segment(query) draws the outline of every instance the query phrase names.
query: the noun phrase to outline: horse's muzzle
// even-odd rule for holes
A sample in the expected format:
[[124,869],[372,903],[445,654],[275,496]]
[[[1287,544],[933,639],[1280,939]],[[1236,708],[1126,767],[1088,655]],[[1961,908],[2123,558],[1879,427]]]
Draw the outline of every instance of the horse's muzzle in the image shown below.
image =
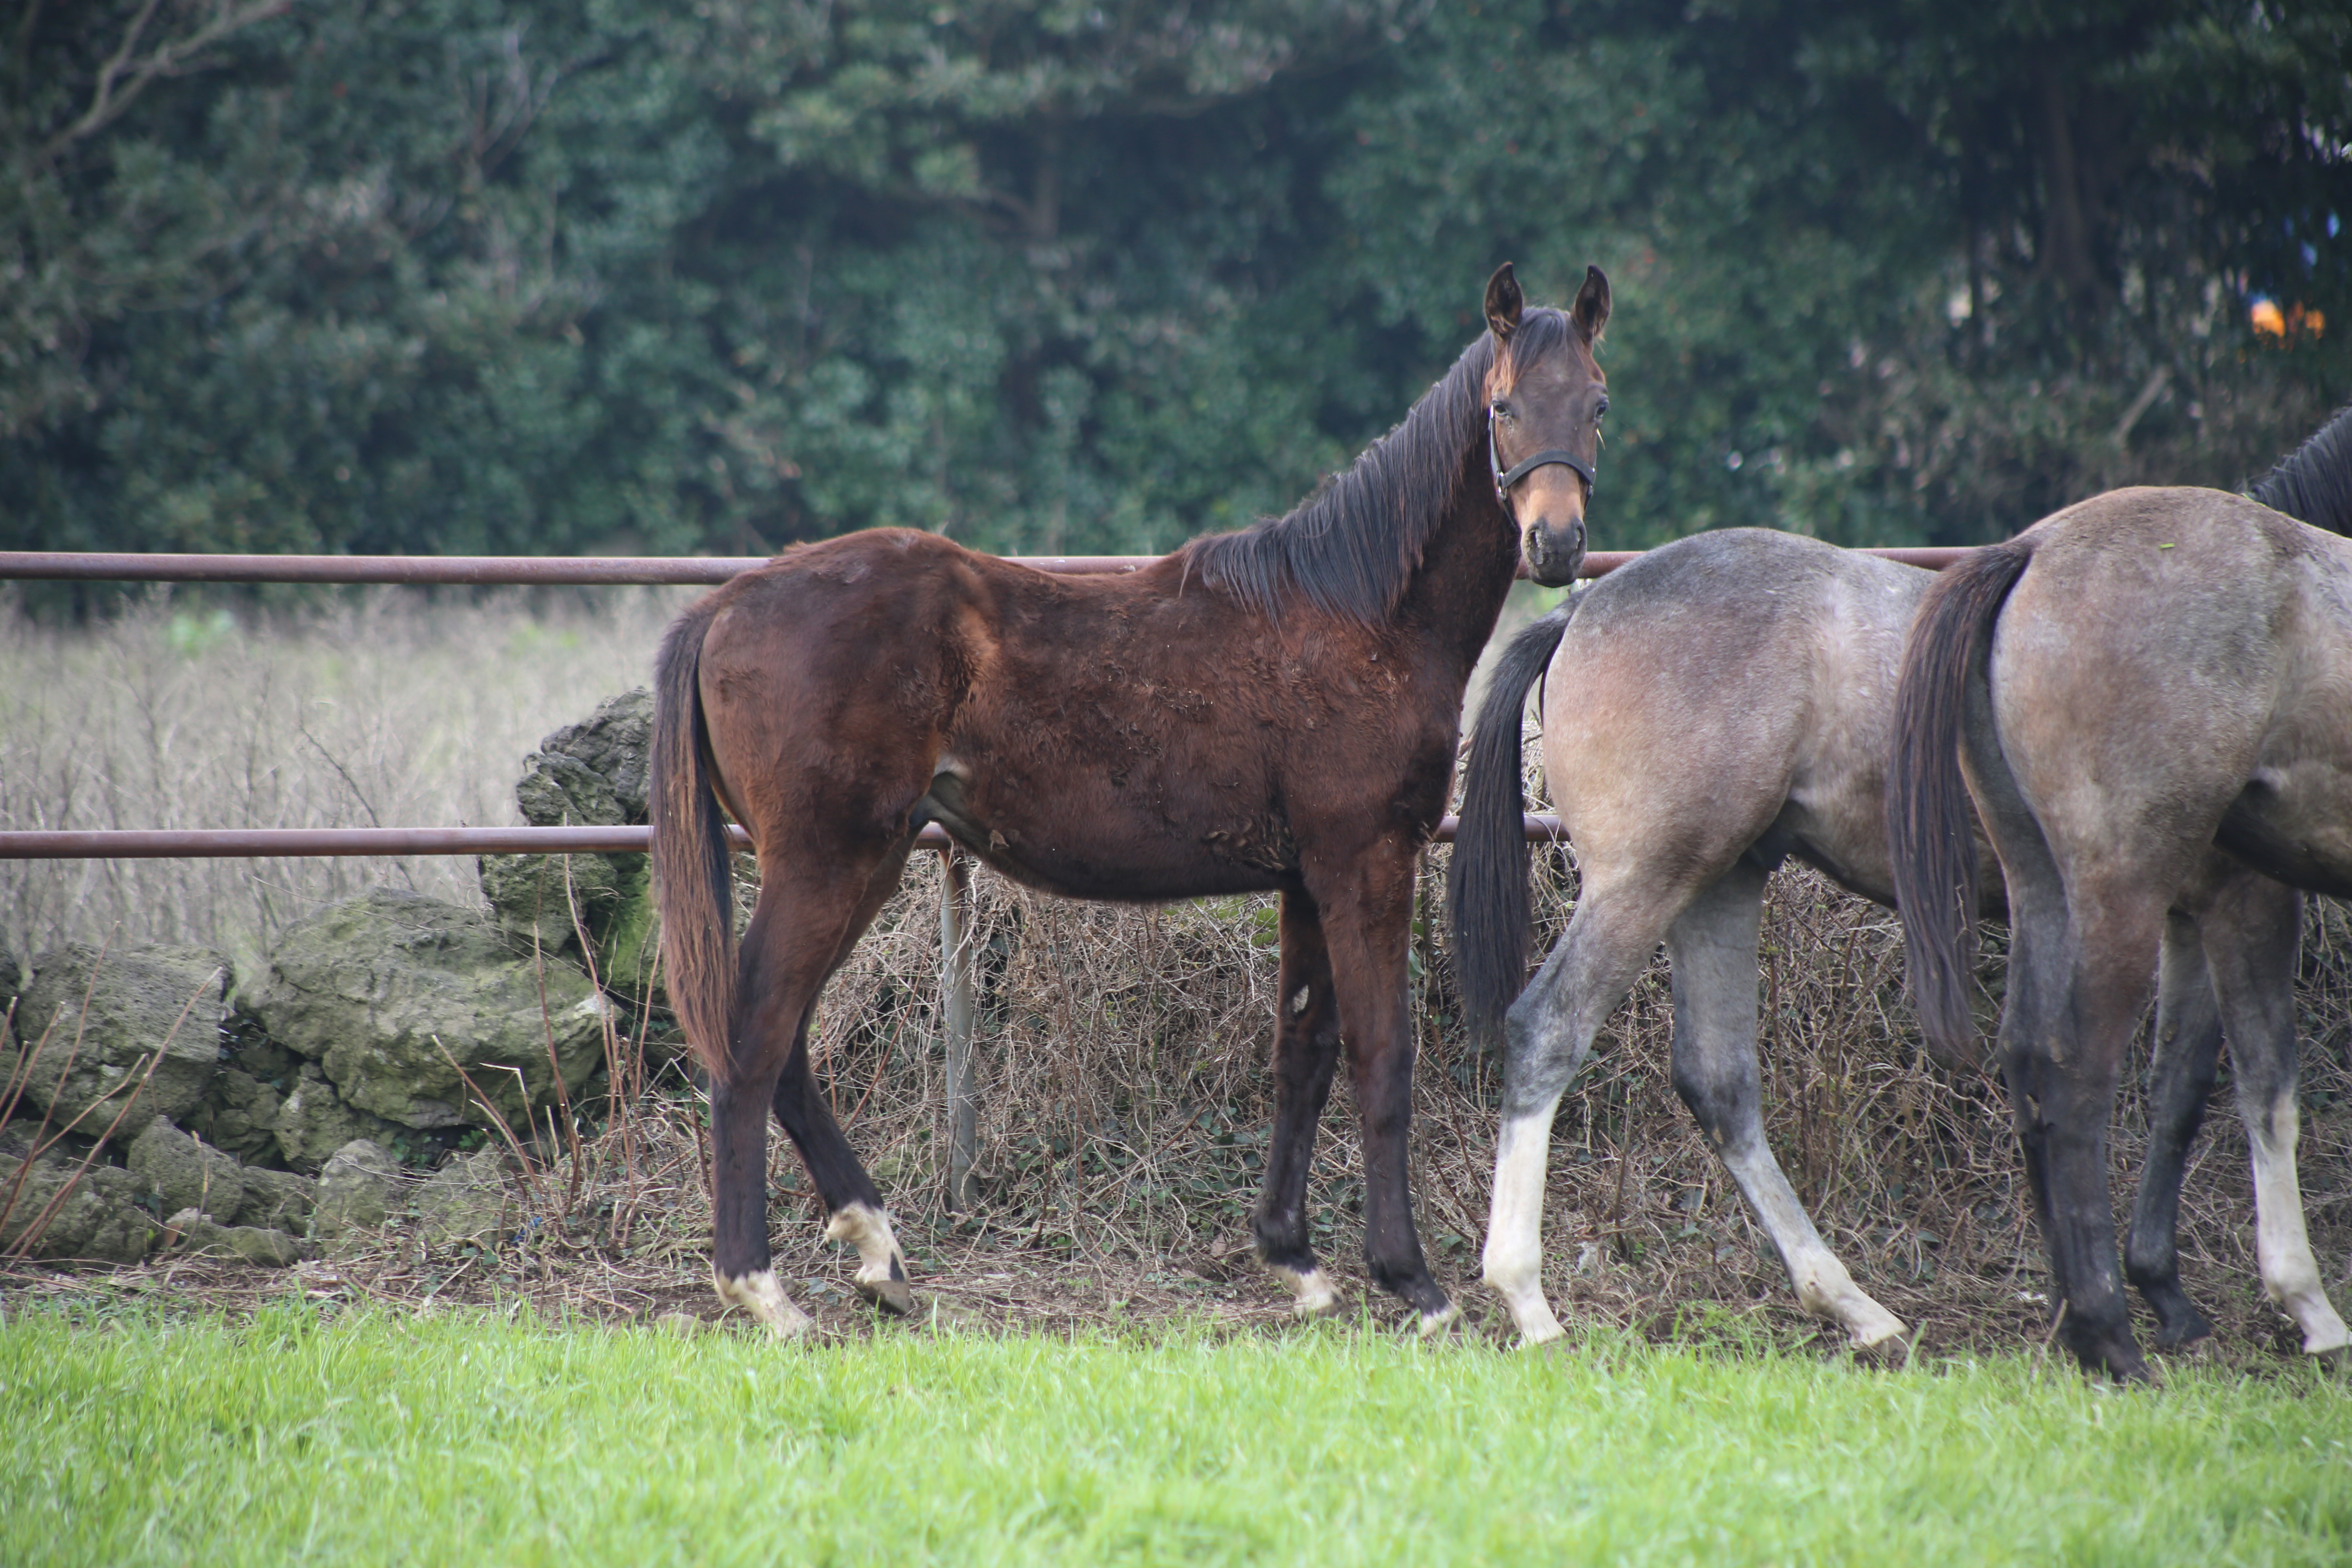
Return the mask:
[[1586,528],[1581,517],[1556,526],[1538,522],[1528,525],[1522,534],[1522,552],[1530,578],[1541,586],[1560,587],[1573,581],[1586,553]]

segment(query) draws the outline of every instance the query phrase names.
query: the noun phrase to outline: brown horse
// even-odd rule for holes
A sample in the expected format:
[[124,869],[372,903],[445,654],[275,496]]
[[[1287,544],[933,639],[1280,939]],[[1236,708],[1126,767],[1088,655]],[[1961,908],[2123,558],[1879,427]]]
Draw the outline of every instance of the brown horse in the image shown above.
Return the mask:
[[[2294,1186],[2296,1058],[2292,993],[2303,890],[2352,895],[2352,541],[2273,511],[2266,501],[2340,531],[2352,518],[2352,418],[2341,416],[2255,489],[2255,500],[2199,489],[2124,489],[2070,507],[1944,574],[1921,605],[1899,685],[1887,811],[1913,987],[1928,1037],[1957,1051],[1973,1034],[1966,990],[1977,871],[1967,844],[1971,800],[2001,860],[2012,917],[2010,975],[2000,1033],[2000,1059],[2055,1286],[2058,1332],[2086,1368],[2139,1379],[2147,1370],[2126,1319],[2108,1189],[2106,1135],[2121,1063],[2163,959],[2205,956],[2220,994],[2177,996],[2169,962],[2160,991],[2178,1022],[2159,1028],[2160,1069],[2150,1165],[2170,1163],[2169,1191],[2144,1183],[2129,1247],[2136,1283],[2152,1252],[2168,1256],[2179,1161],[2213,1079],[2213,1053],[2227,1034],[2261,1201],[2257,1257],[2270,1296],[2296,1319],[2313,1352],[2345,1346],[2347,1333],[2322,1290]],[[2174,1281],[2175,1300],[2149,1292],[2168,1340],[2202,1326]]]
[[[1391,434],[1288,516],[1194,542],[1130,575],[1058,578],[907,530],[873,531],[794,549],[706,596],[674,624],[661,651],[652,773],[654,845],[670,994],[711,1085],[716,1194],[715,1286],[783,1336],[807,1325],[772,1273],[766,1218],[766,1118],[773,1108],[832,1215],[826,1234],[860,1248],[859,1287],[889,1310],[911,1307],[901,1258],[879,1198],[812,1083],[805,1040],[819,992],[897,885],[918,830],[930,821],[1008,877],[1066,896],[1146,901],[1269,889],[1281,893],[1276,1125],[1255,1230],[1261,1255],[1309,1312],[1337,1305],[1309,1246],[1303,1197],[1313,1134],[1344,1047],[1361,1118],[1367,1166],[1365,1251],[1372,1277],[1436,1326],[1454,1311],[1427,1268],[1409,1209],[1406,1155],[1412,1054],[1404,982],[1416,860],[1445,805],[1464,688],[1521,559],[1538,582],[1566,583],[1580,563],[1605,386],[1591,353],[1610,311],[1607,280],[1592,268],[1569,311],[1527,308],[1507,264],[1487,284],[1484,332]],[[761,892],[735,958],[721,803],[757,847]]]

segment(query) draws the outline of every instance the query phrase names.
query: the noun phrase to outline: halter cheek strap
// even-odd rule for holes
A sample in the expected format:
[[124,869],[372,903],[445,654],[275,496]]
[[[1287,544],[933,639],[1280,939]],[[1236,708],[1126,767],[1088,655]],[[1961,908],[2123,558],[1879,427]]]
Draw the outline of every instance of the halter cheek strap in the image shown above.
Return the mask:
[[1552,465],[1566,466],[1582,478],[1589,496],[1596,486],[1593,467],[1566,448],[1545,449],[1523,459],[1507,470],[1501,467],[1495,430],[1496,411],[1490,404],[1488,410],[1488,424],[1490,468],[1498,500],[1507,500],[1511,487],[1538,468]]

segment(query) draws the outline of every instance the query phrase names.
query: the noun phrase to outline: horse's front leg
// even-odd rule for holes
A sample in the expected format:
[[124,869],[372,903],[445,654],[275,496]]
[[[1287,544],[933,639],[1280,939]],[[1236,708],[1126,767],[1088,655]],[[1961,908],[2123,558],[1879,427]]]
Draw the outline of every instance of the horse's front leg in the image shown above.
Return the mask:
[[1410,1026],[1405,988],[1415,854],[1372,851],[1359,857],[1351,884],[1333,897],[1319,898],[1344,1044],[1360,1118],[1365,1163],[1365,1254],[1371,1279],[1414,1308],[1424,1335],[1450,1323],[1459,1313],[1431,1276],[1415,1229],[1410,1197],[1408,1152],[1415,1042]]
[[1280,966],[1275,1055],[1276,1108],[1265,1184],[1253,1226],[1261,1259],[1292,1291],[1299,1315],[1323,1315],[1338,1310],[1340,1300],[1318,1263],[1309,1240],[1305,1208],[1306,1185],[1318,1127],[1332,1082],[1339,1045],[1339,1029],[1327,946],[1315,904],[1301,892],[1282,895],[1280,921]]

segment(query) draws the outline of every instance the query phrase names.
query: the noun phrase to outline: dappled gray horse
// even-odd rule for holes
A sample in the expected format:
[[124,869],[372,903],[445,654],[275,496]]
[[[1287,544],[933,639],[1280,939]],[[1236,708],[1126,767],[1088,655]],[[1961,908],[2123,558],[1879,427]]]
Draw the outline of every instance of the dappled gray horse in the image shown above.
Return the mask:
[[[1540,1226],[1553,1112],[1595,1039],[1663,942],[1669,952],[1674,1008],[1673,1080],[1780,1253],[1803,1305],[1866,1346],[1903,1334],[1903,1321],[1862,1290],[1820,1237],[1763,1137],[1757,1059],[1758,952],[1762,893],[1770,872],[1792,854],[1882,904],[1891,898],[1883,811],[1884,765],[1904,631],[1934,574],[1791,535],[1745,528],[1699,534],[1645,553],[1519,634],[1496,671],[1475,726],[1449,894],[1465,1004],[1475,1025],[1489,1029],[1508,1005],[1504,1109],[1484,1270],[1531,1343],[1562,1334],[1542,1292]],[[1578,858],[1579,899],[1569,928],[1523,995],[1528,925],[1519,759],[1523,702],[1539,675],[1545,779]]]
[[[2205,1331],[2177,1284],[2148,1277],[2170,1262],[2170,1195],[2150,1207],[2158,1161],[2177,1171],[2227,1034],[2259,1200],[2257,1258],[2269,1296],[2297,1321],[2311,1352],[2346,1346],[2347,1329],[2326,1299],[2305,1231],[2294,1168],[2298,1121],[2293,994],[2303,890],[2352,896],[2352,411],[2347,411],[2254,489],[2257,500],[2186,487],[2123,489],[2068,508],[1946,574],[1924,601],[1899,687],[1888,811],[1915,994],[1928,1038],[1953,1051],[1974,1036],[1966,992],[1979,858],[1967,850],[1972,804],[1999,853],[2011,908],[2010,977],[2000,1030],[2000,1060],[2055,1283],[2058,1333],[2086,1367],[2127,1378],[2147,1374],[2125,1310],[2107,1183],[2106,1133],[2122,1059],[2153,984],[2162,1009],[2153,1150],[2128,1245],[2128,1272],[2158,1312],[2160,1342]],[[2216,984],[2210,992],[2181,978],[2200,951]],[[2332,534],[2281,513],[2264,500],[2339,531]]]

